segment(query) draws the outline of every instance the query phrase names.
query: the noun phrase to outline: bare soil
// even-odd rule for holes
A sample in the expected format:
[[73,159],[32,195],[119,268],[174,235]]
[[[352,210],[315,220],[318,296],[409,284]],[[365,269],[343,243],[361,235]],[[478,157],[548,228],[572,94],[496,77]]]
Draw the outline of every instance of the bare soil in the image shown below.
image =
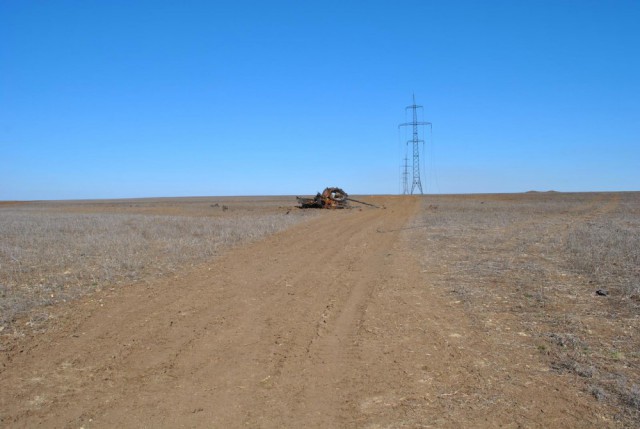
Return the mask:
[[[0,425],[4,427],[362,427],[366,428],[467,427],[631,427],[637,422],[632,412],[623,412],[618,402],[600,399],[577,372],[558,370],[553,363],[565,356],[559,346],[588,328],[596,351],[600,340],[624,338],[635,345],[638,317],[632,307],[625,308],[624,323],[615,324],[603,309],[612,303],[594,298],[593,286],[546,253],[560,246],[572,227],[606,215],[620,204],[615,194],[563,200],[563,194],[545,195],[447,197],[360,197],[364,200],[387,208],[328,211],[257,242],[233,248],[216,259],[152,281],[104,290],[52,309],[47,332],[26,332],[22,336],[2,335],[0,371]],[[497,212],[506,213],[522,202],[533,206],[550,198],[564,203],[558,210],[546,210],[487,225],[450,224],[447,216],[475,210],[473,204],[507,204]],[[622,362],[629,382],[638,381],[637,358],[628,351]],[[505,261],[525,261],[520,265],[495,266]],[[554,325],[565,314],[566,328]],[[594,362],[611,362],[594,353]],[[604,328],[598,328],[595,317],[605,320]],[[546,236],[558,238],[546,247]],[[462,209],[455,205],[463,199],[467,205]],[[88,204],[83,210],[99,210]],[[273,210],[283,210],[275,201]],[[141,210],[162,210],[160,206]]]

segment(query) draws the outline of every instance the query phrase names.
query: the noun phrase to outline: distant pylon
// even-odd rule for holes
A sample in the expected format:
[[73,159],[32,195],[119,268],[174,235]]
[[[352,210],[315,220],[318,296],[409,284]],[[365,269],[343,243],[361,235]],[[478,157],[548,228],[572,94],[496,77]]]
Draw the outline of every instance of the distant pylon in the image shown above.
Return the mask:
[[402,167],[402,176],[403,190],[403,194],[409,194],[408,177],[409,176],[408,169],[408,158],[405,154],[404,163]]
[[412,109],[412,122],[410,122],[399,124],[399,127],[408,126],[412,126],[413,134],[412,139],[407,141],[407,144],[412,143],[413,147],[413,174],[411,190],[412,195],[417,187],[422,195],[423,191],[420,176],[420,166],[419,147],[422,142],[424,146],[424,140],[419,138],[418,129],[419,126],[432,126],[431,122],[418,121],[417,109],[424,107],[415,103],[415,93],[413,96],[413,104],[405,108],[407,109]]

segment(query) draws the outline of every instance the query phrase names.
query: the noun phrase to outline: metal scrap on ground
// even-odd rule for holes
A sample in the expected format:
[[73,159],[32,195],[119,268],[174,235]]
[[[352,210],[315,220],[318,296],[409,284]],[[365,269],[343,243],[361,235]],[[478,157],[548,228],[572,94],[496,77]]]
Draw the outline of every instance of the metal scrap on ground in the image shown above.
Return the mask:
[[351,201],[377,208],[380,207],[350,198],[346,192],[340,188],[334,187],[327,187],[322,193],[318,193],[314,198],[309,198],[297,197],[298,203],[300,204],[300,208],[314,208],[337,209],[349,208],[349,201]]

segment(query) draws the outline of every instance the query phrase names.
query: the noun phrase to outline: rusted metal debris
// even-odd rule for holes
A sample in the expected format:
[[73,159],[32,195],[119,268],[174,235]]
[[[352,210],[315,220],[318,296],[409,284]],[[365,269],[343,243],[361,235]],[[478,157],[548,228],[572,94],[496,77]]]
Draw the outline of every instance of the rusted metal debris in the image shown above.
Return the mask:
[[322,193],[318,193],[314,198],[307,198],[297,197],[298,203],[300,204],[300,208],[313,208],[336,209],[340,209],[349,208],[349,201],[355,202],[378,208],[377,206],[350,198],[346,192],[340,188],[334,187],[327,187]]
[[318,193],[314,198],[306,198],[296,197],[299,203],[301,208],[315,208],[338,209],[348,208],[348,194],[340,188],[334,187],[327,187],[322,193]]

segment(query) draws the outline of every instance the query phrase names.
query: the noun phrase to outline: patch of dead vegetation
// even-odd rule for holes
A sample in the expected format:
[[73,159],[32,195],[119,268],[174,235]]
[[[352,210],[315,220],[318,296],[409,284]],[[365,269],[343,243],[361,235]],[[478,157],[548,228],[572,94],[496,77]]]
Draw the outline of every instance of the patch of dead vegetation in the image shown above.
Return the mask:
[[[422,248],[424,270],[437,285],[453,294],[463,303],[469,316],[488,332],[515,347],[524,347],[539,355],[558,376],[573,377],[576,386],[594,397],[594,403],[611,407],[614,421],[622,425],[636,426],[640,422],[640,339],[637,334],[640,324],[640,193],[600,194],[536,194],[514,196],[430,196],[425,198],[423,215],[412,227],[416,229],[414,244]],[[599,288],[609,293],[606,297],[595,294]],[[427,252],[434,246],[438,248],[438,252]]]
[[[2,208],[0,212],[0,319],[0,329],[7,329],[18,316],[28,314],[27,326],[34,327],[45,325],[48,318],[47,306],[57,303],[66,302],[93,291],[162,276],[208,260],[231,246],[256,240],[284,229],[310,216],[300,211],[287,212],[266,210],[261,214],[259,205],[241,210],[230,210],[227,205],[206,205],[217,211],[215,216],[195,216],[187,210],[188,216],[165,216],[157,214],[117,214],[112,202],[107,213],[90,213],[99,209],[101,203],[84,203],[83,207],[89,213],[78,213],[63,204],[33,204],[19,208],[14,206]],[[132,204],[125,201],[123,212]],[[161,211],[156,205],[153,210]]]

